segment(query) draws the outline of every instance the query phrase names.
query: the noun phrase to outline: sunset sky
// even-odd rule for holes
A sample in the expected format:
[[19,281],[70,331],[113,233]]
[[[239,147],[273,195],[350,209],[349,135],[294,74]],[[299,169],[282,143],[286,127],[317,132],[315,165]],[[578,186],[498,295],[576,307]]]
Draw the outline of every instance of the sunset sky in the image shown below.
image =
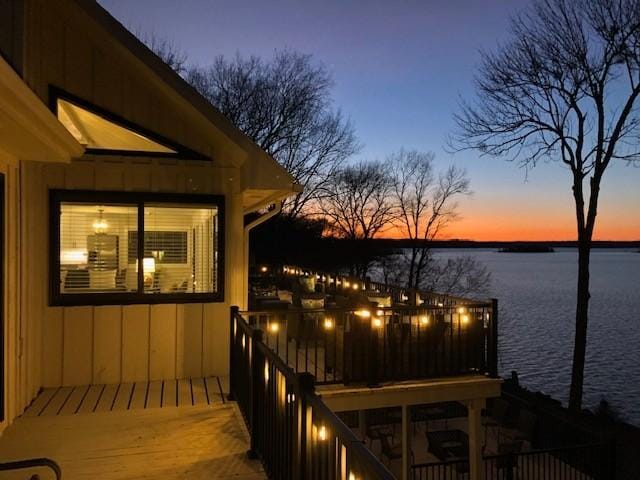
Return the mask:
[[[446,232],[447,237],[481,240],[575,240],[575,218],[568,171],[556,162],[550,161],[526,173],[515,164],[493,158],[481,158],[474,152],[450,154],[445,151],[447,137],[454,129],[452,118],[460,96],[472,99],[473,74],[479,59],[478,49],[491,49],[506,37],[509,16],[528,1],[499,0],[365,1],[326,0],[311,2],[295,0],[222,0],[100,0],[101,4],[130,29],[166,37],[187,53],[191,62],[206,66],[218,55],[253,54],[269,58],[276,49],[289,48],[311,54],[331,71],[335,80],[334,102],[354,123],[357,134],[364,146],[359,156],[366,159],[379,159],[402,147],[435,152],[438,165],[444,167],[454,163],[468,170],[474,195],[460,202],[461,219]],[[596,238],[606,240],[640,240],[640,169],[620,164],[611,166],[603,181]]]

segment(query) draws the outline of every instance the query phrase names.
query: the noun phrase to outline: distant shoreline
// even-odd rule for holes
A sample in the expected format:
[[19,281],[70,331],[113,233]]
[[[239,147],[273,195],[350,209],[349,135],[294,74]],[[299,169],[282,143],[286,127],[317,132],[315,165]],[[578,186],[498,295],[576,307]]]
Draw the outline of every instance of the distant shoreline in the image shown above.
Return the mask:
[[[439,240],[428,242],[432,248],[516,248],[525,246],[539,249],[563,247],[577,247],[577,241],[484,241],[462,240],[455,239],[453,240]],[[385,239],[381,238],[368,241],[377,245],[392,248],[410,248],[415,245],[419,246],[425,243],[421,241],[414,241],[407,239]],[[613,249],[626,248],[640,248],[640,240],[635,241],[592,241],[592,248],[609,248]]]

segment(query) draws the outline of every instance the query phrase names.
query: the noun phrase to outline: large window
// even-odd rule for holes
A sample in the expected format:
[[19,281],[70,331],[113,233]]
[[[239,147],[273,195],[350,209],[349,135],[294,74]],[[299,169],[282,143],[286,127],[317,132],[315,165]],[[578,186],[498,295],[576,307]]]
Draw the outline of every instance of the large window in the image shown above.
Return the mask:
[[51,191],[51,242],[52,248],[51,271],[51,302],[55,305],[83,305],[219,301],[223,300],[222,247],[223,205],[220,196],[139,193],[67,191]]

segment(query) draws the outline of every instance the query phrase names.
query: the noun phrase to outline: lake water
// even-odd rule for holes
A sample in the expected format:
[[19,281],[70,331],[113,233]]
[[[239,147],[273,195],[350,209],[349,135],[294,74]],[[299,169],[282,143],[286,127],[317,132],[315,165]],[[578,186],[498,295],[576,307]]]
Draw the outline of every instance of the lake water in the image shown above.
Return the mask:
[[[485,264],[492,274],[491,296],[499,300],[499,367],[502,375],[509,375],[512,370],[518,371],[521,384],[551,395],[566,404],[570,382],[574,333],[577,272],[577,249],[559,248],[553,253],[500,253],[493,249],[437,249],[433,251],[439,259],[467,255]],[[603,397],[630,423],[640,426],[640,253],[631,250],[613,249],[594,249],[591,256],[591,296],[586,365],[585,370],[584,407],[594,407]]]

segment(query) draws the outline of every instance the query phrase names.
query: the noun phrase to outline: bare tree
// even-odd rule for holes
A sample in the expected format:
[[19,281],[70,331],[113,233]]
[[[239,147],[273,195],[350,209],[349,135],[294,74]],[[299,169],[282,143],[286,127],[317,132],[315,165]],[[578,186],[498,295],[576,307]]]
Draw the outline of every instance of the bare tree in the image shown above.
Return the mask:
[[172,69],[181,76],[185,74],[187,70],[187,63],[188,57],[186,53],[177,46],[175,42],[165,37],[157,35],[155,32],[145,33],[139,29],[135,29],[135,34],[140,40]]
[[480,296],[487,295],[490,289],[491,281],[491,276],[485,265],[474,258],[470,256],[459,256],[443,260],[436,260],[430,254],[422,281],[421,286],[424,290],[435,292],[465,297],[472,296]]
[[[471,256],[458,256],[442,259],[434,255],[430,248],[425,254],[424,264],[420,277],[420,283],[412,287],[419,291],[433,292],[468,297],[485,297],[490,292],[491,284],[491,275],[486,266]],[[382,282],[387,285],[406,285],[408,272],[412,258],[411,251],[384,256],[376,262],[376,269]]]
[[325,220],[328,233],[336,237],[359,242],[353,246],[354,250],[350,267],[350,274],[362,277],[366,275],[370,265],[376,256],[370,245],[366,245],[363,241],[372,239],[392,226],[392,221],[397,210],[392,198],[392,184],[388,164],[380,162],[370,162],[360,161],[359,163],[339,169],[328,179],[316,204],[318,209],[317,215]]
[[285,203],[285,212],[292,217],[308,214],[308,206],[319,197],[327,181],[347,158],[360,149],[352,124],[342,116],[341,112],[333,109],[331,99],[332,78],[322,65],[313,64],[311,56],[289,51],[280,51],[269,62],[256,57],[245,58],[238,55],[232,60],[219,56],[209,68],[192,67],[185,76],[189,82],[237,126],[292,174],[298,183],[304,187],[304,192]]
[[421,284],[423,274],[427,266],[429,258],[430,242],[437,237],[446,226],[457,217],[457,197],[470,193],[469,180],[465,171],[452,166],[443,172],[436,174],[433,167],[434,154],[402,150],[390,156],[388,160],[393,177],[392,188],[393,197],[398,209],[397,224],[405,237],[412,240],[408,264],[407,288],[417,289]]
[[587,334],[589,294],[589,261],[602,178],[613,159],[637,163],[640,156],[640,117],[638,107],[640,92],[640,2],[636,0],[539,0],[512,21],[512,39],[495,52],[482,54],[482,65],[476,79],[478,100],[473,104],[463,103],[456,119],[460,130],[453,140],[457,148],[474,148],[487,155],[504,156],[518,160],[527,167],[533,167],[540,159],[557,159],[572,172],[572,189],[575,207],[579,257],[576,310],[576,325],[569,407],[576,412],[581,410]]
[[366,162],[362,161],[354,165],[345,167],[336,172],[327,182],[319,205],[320,211],[327,221],[330,232],[337,237],[354,240],[372,239],[379,233],[390,227],[396,213],[396,207],[392,198],[392,184],[387,164],[379,162]]

